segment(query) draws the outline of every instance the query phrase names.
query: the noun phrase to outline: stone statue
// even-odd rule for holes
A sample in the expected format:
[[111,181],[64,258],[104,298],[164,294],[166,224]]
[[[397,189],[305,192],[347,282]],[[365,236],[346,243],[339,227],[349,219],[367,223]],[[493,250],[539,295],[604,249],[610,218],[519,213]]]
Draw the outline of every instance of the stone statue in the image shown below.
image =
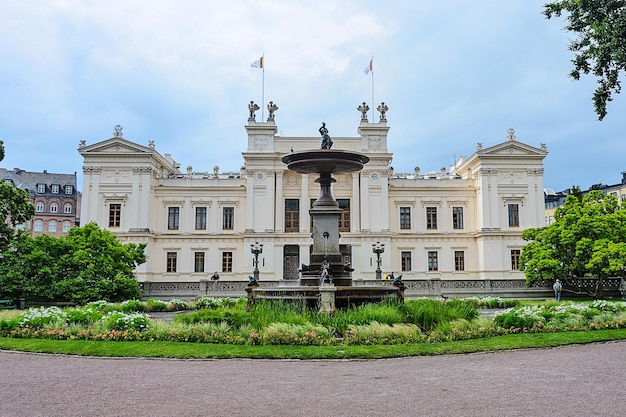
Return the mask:
[[367,102],[363,102],[357,109],[358,110],[361,112],[361,121],[367,121],[367,113],[369,110],[369,106],[365,103]]
[[515,131],[513,128],[509,128],[508,130],[507,128],[507,141],[514,141],[516,140]]
[[123,138],[123,134],[122,131],[123,127],[122,126],[118,124],[119,125],[115,125],[114,130],[113,137],[116,138]]
[[321,128],[320,126],[319,131],[322,137],[321,148],[322,149],[331,149],[331,148],[333,144],[332,140],[328,133],[328,129],[326,127],[325,122],[323,122]]
[[324,260],[321,267],[320,277],[320,281],[326,283],[331,283],[332,281],[331,277],[330,276],[330,265],[327,260]]
[[386,121],[386,113],[388,110],[388,106],[383,102],[381,102],[381,103],[377,108],[380,114],[380,121]]
[[268,112],[268,121],[273,120],[274,120],[274,114],[277,109],[278,111],[278,106],[272,101],[271,100],[267,106]]
[[255,120],[255,112],[261,108],[251,100],[249,106],[248,104],[249,114],[249,119],[247,120]]

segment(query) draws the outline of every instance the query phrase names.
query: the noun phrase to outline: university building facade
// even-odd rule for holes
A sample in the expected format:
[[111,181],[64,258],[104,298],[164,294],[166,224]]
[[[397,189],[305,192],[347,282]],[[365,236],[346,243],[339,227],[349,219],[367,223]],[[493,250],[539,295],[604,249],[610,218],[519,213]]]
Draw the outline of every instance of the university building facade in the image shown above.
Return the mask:
[[[119,125],[110,139],[88,145],[83,141],[77,150],[84,157],[81,226],[92,221],[116,234],[123,242],[147,242],[147,263],[137,268],[137,276],[146,294],[190,297],[218,290],[241,292],[255,268],[254,245],[263,245],[258,260],[260,283],[270,285],[297,280],[300,266],[308,264],[312,242],[309,209],[320,193],[315,176],[288,171],[280,159],[289,152],[320,148],[320,137],[280,137],[273,115],[266,121],[257,122],[252,112],[246,124],[247,146],[243,154],[243,166],[237,172],[194,171],[192,167],[183,168],[168,154],[160,154],[151,140],[146,146],[125,139]],[[385,275],[392,272],[406,283],[408,295],[437,295],[463,293],[496,294],[524,290],[524,274],[519,269],[519,256],[524,243],[520,235],[525,228],[545,226],[543,160],[548,153],[544,144],[536,147],[518,141],[512,128],[500,143],[484,147],[479,143],[474,154],[436,172],[421,173],[419,167],[410,173],[396,173],[391,165],[393,155],[388,150],[389,127],[383,113],[379,122],[370,122],[362,117],[355,137],[333,137],[333,148],[360,152],[370,157],[362,172],[335,176],[332,193],[343,211],[339,221],[341,251],[345,262],[353,267],[352,279],[379,285],[387,284],[376,279],[378,255]],[[220,276],[219,284],[208,280],[216,270]],[[374,245],[384,248],[380,255],[373,252]]]

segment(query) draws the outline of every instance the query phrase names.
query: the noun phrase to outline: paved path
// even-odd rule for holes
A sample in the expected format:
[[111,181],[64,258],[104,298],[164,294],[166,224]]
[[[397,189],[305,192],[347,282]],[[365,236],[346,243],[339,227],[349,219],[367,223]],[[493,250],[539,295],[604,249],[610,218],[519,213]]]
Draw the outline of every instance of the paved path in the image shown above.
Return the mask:
[[337,360],[196,360],[118,359],[31,354],[0,351],[0,416],[20,417],[127,416],[387,416],[626,416],[626,341],[546,349],[506,351],[488,353],[359,361]]

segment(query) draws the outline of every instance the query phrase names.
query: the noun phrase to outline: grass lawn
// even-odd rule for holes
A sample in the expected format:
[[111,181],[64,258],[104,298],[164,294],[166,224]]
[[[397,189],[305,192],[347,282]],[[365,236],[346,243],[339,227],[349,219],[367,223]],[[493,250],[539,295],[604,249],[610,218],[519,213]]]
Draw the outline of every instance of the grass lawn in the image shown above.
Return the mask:
[[626,329],[573,332],[517,334],[478,339],[450,342],[388,345],[358,346],[252,346],[174,342],[132,342],[34,339],[0,338],[0,349],[32,352],[111,357],[191,358],[202,359],[208,358],[301,359],[370,359],[430,355],[470,353],[527,348],[538,348],[626,339]]

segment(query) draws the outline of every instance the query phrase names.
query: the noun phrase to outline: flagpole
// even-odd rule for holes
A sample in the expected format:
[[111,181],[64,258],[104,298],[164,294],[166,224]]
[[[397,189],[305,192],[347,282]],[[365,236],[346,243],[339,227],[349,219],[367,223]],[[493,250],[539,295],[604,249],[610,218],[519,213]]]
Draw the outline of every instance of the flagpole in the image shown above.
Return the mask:
[[375,104],[374,99],[374,80],[373,61],[373,55],[371,59],[372,71],[372,78],[371,76],[372,84],[372,105],[371,112],[372,124],[374,121],[374,108]]
[[262,73],[262,103],[261,107],[262,113],[262,117],[261,121],[264,121],[264,107],[265,109],[264,100],[264,75],[265,67],[264,52],[261,59]]

